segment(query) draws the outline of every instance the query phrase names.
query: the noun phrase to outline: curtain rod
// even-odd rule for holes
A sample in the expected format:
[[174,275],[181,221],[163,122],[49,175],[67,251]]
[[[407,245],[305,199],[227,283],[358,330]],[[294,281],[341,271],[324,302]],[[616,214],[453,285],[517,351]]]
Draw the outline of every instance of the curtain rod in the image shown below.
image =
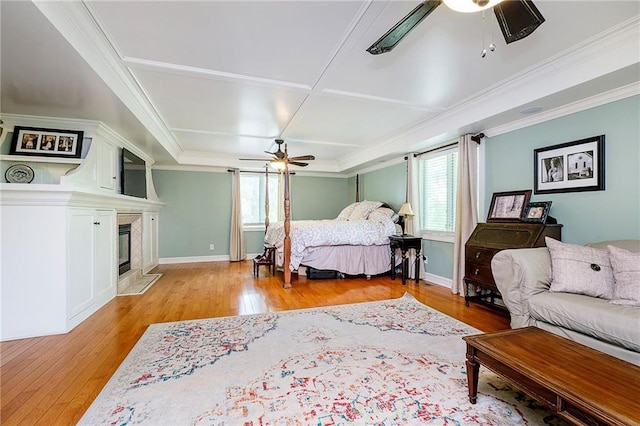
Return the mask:
[[[454,146],[458,145],[458,141],[456,141],[443,146],[441,146],[413,154],[415,158],[416,157],[429,153],[445,149]],[[471,136],[471,139],[478,144],[480,144],[481,143],[481,139],[485,137],[484,133],[479,133]],[[407,157],[404,158],[407,159]]]
[[[248,173],[265,174],[265,172],[264,171],[246,170],[242,170],[238,169],[239,172],[244,173]],[[227,169],[227,171],[231,173],[235,173],[236,169]],[[294,171],[290,171],[289,173],[290,175],[294,175],[297,173]],[[279,172],[277,171],[273,171],[269,173],[272,174],[279,174]]]

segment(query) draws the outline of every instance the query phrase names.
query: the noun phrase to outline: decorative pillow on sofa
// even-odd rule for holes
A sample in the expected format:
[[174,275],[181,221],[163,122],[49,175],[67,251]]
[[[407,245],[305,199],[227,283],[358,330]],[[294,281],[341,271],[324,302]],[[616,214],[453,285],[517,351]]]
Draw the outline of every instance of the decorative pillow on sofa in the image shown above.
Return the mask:
[[612,300],[614,291],[614,278],[610,262],[608,250],[599,249],[577,245],[562,243],[549,237],[545,237],[546,244],[549,249],[551,258],[552,280],[549,290],[553,292],[561,292],[581,294]]
[[354,202],[343,209],[339,214],[336,219],[337,220],[348,220],[351,214],[355,208],[359,203],[358,202]]
[[624,249],[609,245],[608,247],[609,257],[612,268],[615,281],[613,296],[611,303],[623,305],[636,306],[640,307],[640,253],[633,253]]
[[382,205],[382,202],[376,201],[362,201],[356,206],[350,215],[348,220],[352,221],[355,220],[363,220],[367,219],[368,215]]

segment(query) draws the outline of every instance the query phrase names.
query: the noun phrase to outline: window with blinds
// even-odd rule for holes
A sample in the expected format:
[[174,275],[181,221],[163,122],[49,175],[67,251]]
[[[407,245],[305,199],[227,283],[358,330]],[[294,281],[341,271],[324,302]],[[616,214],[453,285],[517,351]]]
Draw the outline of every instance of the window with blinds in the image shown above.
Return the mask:
[[424,232],[451,233],[455,232],[456,201],[458,166],[458,150],[457,145],[452,148],[422,155],[419,160],[419,173],[420,203],[419,215],[420,227]]
[[[244,173],[240,172],[240,184],[241,202],[243,226],[264,226],[265,218],[265,199],[266,195],[265,180],[265,175],[260,173]],[[278,207],[278,193],[279,187],[277,174],[269,174],[268,194],[269,196],[269,220],[271,224],[277,221]]]

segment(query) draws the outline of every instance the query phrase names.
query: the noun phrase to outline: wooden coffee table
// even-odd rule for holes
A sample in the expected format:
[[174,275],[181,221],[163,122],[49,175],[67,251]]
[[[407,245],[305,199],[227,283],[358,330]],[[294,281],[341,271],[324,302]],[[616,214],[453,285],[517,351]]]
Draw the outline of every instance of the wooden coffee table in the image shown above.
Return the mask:
[[640,425],[640,367],[534,327],[528,327],[513,330],[463,337],[467,345],[466,360],[470,403],[475,403],[477,397],[478,375],[480,365],[485,366],[572,423],[594,425]]

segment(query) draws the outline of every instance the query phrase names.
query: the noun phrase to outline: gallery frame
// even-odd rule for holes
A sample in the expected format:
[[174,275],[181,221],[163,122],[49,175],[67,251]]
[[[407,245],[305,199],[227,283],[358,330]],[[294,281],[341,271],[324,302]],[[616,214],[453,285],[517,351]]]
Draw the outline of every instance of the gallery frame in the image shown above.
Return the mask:
[[11,143],[10,154],[15,155],[40,156],[75,158],[81,158],[83,137],[84,135],[83,131],[63,130],[15,126]]
[[551,207],[552,201],[544,201],[542,202],[529,202],[526,207],[524,211],[521,219],[523,222],[542,223],[546,223],[549,213]]
[[532,192],[531,190],[520,190],[518,191],[514,191],[493,193],[488,215],[487,222],[519,222],[528,203]]
[[540,148],[534,150],[534,194],[540,194],[605,190],[605,182],[604,160],[605,154],[605,136],[601,135],[588,138],[551,146]]

